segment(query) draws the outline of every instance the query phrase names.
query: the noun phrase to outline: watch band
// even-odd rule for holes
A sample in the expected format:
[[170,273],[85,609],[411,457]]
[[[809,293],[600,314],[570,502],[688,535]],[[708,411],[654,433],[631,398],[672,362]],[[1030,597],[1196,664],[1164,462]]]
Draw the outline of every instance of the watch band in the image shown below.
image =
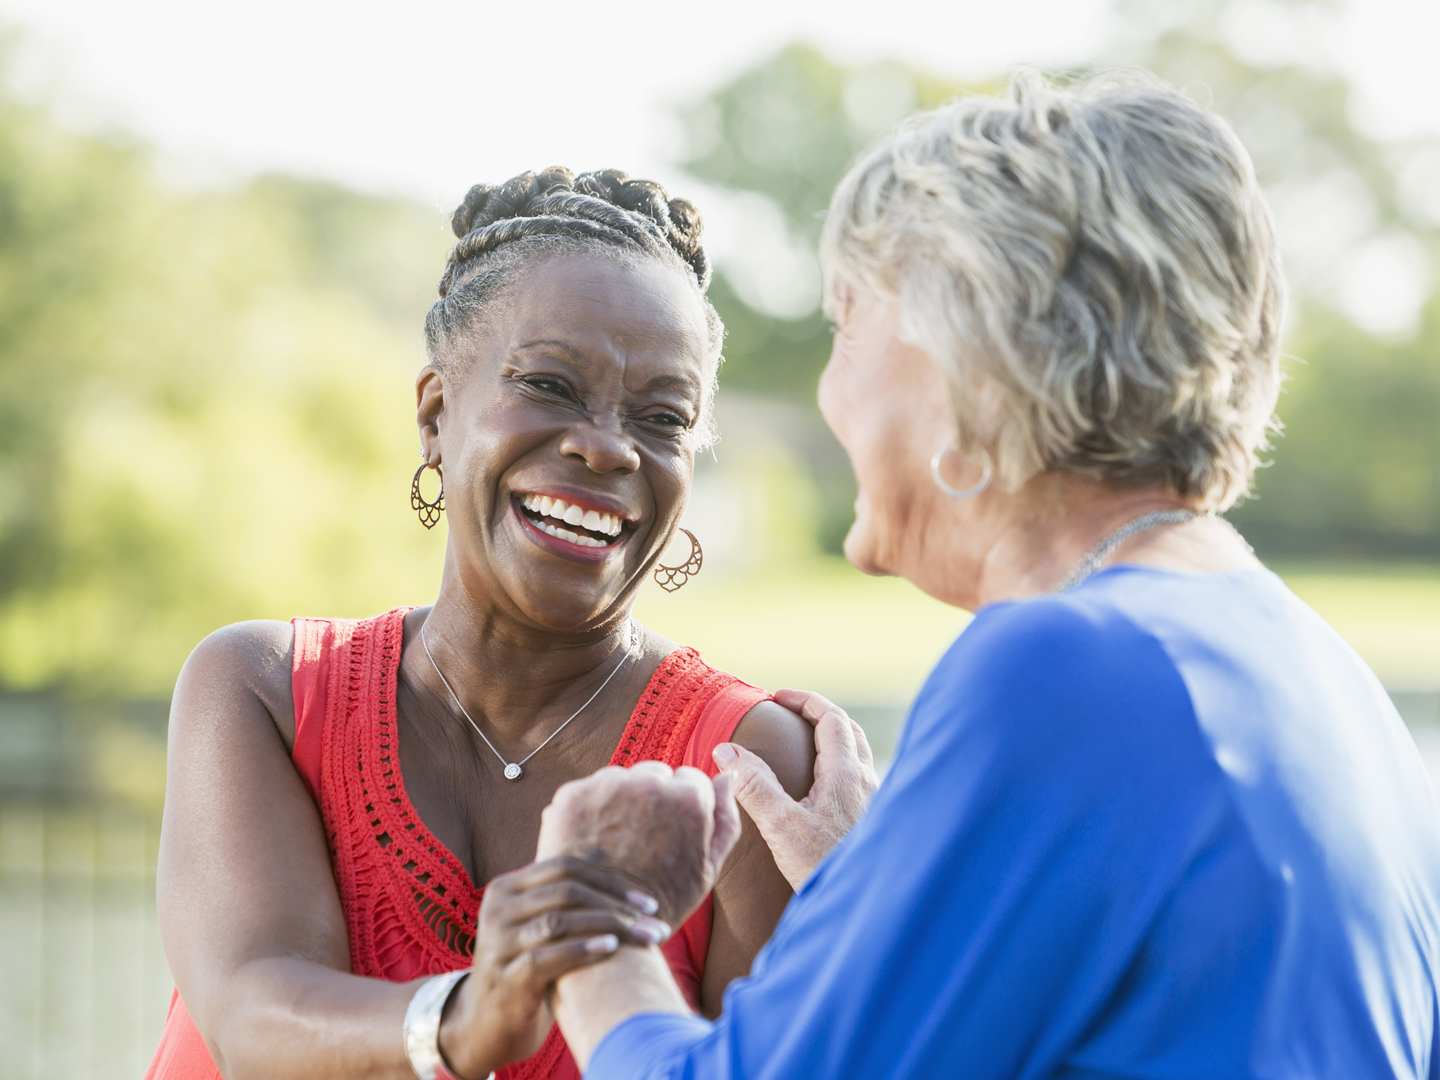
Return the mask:
[[406,1055],[418,1080],[462,1080],[447,1067],[439,1047],[439,1031],[444,1007],[454,989],[469,973],[469,968],[430,977],[417,988],[407,1008],[403,1030],[403,1043]]

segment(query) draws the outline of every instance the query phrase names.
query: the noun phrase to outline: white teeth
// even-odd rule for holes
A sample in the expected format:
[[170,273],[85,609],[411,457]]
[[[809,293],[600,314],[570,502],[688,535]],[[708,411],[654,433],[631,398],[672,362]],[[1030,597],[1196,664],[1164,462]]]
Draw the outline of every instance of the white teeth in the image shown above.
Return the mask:
[[[551,497],[530,494],[521,497],[520,502],[524,508],[543,517],[554,519],[615,538],[621,534],[625,519],[618,515],[601,513],[593,510],[586,511],[579,507]],[[580,537],[568,530],[541,523],[540,527],[546,532],[585,546],[606,546],[604,542],[588,537]]]
[[548,523],[540,523],[539,527],[547,534],[579,546],[594,547],[602,547],[606,546],[603,542],[588,536],[575,533],[569,530],[557,527]]

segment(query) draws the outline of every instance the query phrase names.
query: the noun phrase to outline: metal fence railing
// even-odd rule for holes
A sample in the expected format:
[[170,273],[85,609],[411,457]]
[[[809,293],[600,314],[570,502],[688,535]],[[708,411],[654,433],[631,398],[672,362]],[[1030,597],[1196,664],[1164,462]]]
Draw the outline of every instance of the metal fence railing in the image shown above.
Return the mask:
[[110,811],[0,804],[0,1076],[7,1080],[138,1080],[145,1072],[163,1024],[172,984],[158,938],[155,910],[155,859],[159,828],[150,819]]

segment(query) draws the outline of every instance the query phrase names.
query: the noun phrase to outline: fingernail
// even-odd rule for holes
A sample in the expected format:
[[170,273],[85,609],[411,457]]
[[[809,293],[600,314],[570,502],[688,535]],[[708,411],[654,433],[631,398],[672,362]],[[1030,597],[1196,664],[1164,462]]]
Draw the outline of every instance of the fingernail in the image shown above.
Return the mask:
[[652,945],[659,944],[669,938],[671,934],[670,926],[659,920],[650,918],[641,918],[632,925],[631,932],[638,938]]
[[653,915],[659,910],[659,904],[656,899],[642,892],[635,890],[629,890],[626,894],[627,901],[634,907],[647,915]]
[[586,952],[595,955],[601,955],[615,952],[619,946],[618,936],[611,934],[607,934],[588,939],[585,944]]
[[738,755],[734,747],[727,743],[721,743],[715,747],[712,753],[712,757],[715,762],[722,770],[728,767],[738,759]]

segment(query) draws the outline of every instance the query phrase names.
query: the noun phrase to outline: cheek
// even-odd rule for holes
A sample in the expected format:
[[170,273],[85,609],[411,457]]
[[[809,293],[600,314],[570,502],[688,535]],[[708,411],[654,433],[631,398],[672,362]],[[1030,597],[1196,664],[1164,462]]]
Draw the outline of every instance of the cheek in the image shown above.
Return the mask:
[[867,429],[874,428],[875,388],[867,386],[869,372],[855,357],[846,355],[837,344],[828,364],[822,373],[818,389],[818,403],[823,417],[838,440],[853,455],[864,440]]
[[668,513],[678,520],[684,513],[693,481],[693,456],[689,456],[683,461],[675,462],[658,477],[655,486],[655,496],[658,509],[663,513]]
[[903,418],[895,415],[893,389],[867,378],[852,365],[839,365],[832,362],[822,377],[819,396],[821,410],[829,426],[849,457],[856,478],[862,486],[879,485],[892,467],[895,451],[895,434],[903,425]]
[[827,425],[843,444],[843,410],[839,401],[838,375],[836,359],[832,351],[832,356],[822,371],[817,388],[817,401],[821,414]]
[[693,481],[694,453],[687,450],[683,452],[651,453],[642,467],[643,486],[647,489],[651,505],[651,516],[655,525],[663,527],[678,522],[683,516]]

